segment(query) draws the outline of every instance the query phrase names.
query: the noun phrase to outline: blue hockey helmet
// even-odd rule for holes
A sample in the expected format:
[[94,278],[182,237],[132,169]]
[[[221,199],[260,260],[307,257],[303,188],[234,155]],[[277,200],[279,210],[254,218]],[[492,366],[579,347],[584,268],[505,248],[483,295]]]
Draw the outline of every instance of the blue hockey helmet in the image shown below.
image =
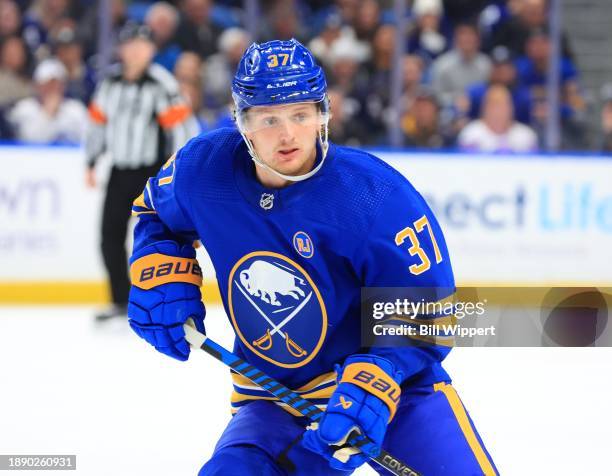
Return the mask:
[[310,51],[295,39],[285,41],[275,40],[260,44],[254,43],[246,50],[238,66],[232,85],[232,93],[236,108],[238,114],[251,107],[258,106],[268,106],[310,101],[323,103],[326,98],[327,86],[323,70],[316,62]]
[[[232,95],[235,105],[235,118],[253,161],[259,166],[269,170],[278,176],[289,181],[302,181],[312,176],[322,167],[329,147],[328,136],[329,106],[327,96],[327,86],[323,70],[316,62],[310,51],[294,38],[287,41],[275,40],[260,44],[254,43],[246,50],[238,66],[232,85]],[[257,154],[251,140],[247,137],[244,114],[250,108],[260,106],[279,106],[299,102],[312,102],[318,105],[320,127],[318,137],[321,150],[321,161],[309,172],[299,176],[285,175],[268,166]]]

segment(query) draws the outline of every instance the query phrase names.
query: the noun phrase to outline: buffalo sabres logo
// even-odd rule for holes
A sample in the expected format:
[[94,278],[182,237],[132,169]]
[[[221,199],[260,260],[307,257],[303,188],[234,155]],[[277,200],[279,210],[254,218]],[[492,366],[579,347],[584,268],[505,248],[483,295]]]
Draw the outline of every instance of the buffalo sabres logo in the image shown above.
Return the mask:
[[230,316],[237,334],[244,345],[258,356],[281,367],[293,368],[303,366],[312,360],[319,351],[325,338],[327,327],[327,316],[325,306],[317,287],[303,268],[285,256],[275,253],[263,251],[248,254],[239,260],[233,268],[229,277],[228,297]]
[[272,194],[266,193],[262,193],[259,204],[261,205],[259,206],[265,210],[268,210],[272,208],[274,203],[274,195]]

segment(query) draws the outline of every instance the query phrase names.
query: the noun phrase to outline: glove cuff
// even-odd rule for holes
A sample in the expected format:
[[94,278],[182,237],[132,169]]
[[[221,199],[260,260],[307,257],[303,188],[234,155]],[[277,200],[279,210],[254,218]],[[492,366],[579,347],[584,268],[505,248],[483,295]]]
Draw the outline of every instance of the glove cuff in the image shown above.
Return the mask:
[[192,247],[183,246],[181,249],[175,242],[161,242],[149,246],[132,256],[130,270],[130,277],[133,286],[146,290],[168,283],[181,282],[195,285],[199,288],[202,284],[202,271],[195,257],[195,253]]
[[346,360],[344,365],[339,383],[350,383],[357,386],[380,399],[387,405],[390,411],[390,416],[389,421],[391,421],[395,415],[400,398],[401,390],[399,383],[401,376],[401,372],[395,372],[393,364],[389,361],[381,357],[365,354],[361,355],[357,354],[350,357]]

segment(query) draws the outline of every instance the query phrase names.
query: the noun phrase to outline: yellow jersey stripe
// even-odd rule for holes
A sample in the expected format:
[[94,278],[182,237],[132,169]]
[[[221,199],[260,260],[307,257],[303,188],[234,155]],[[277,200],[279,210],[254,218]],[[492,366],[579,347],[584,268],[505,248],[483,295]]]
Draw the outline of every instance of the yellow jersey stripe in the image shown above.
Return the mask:
[[[294,416],[298,417],[303,416],[300,412],[289,406],[281,402],[274,402],[278,405],[293,416]],[[236,408],[231,408],[231,414],[234,415],[240,410],[240,407]],[[326,407],[326,405],[314,405],[322,411],[325,411]]]
[[441,391],[447,399],[465,437],[473,453],[485,476],[496,476],[497,474],[485,452],[478,440],[461,401],[455,389],[450,385],[444,382],[434,384],[434,391]]
[[[337,376],[335,372],[328,372],[317,377],[298,388],[292,391],[299,393],[311,391],[320,385],[329,383],[331,381],[335,381]],[[249,379],[239,374],[232,372],[231,374],[233,383],[235,386],[247,388],[251,388],[259,390],[263,390],[262,388],[256,385]]]
[[[278,398],[273,396],[264,396],[244,394],[237,392],[239,391],[234,390],[231,395],[230,399],[231,403],[241,403],[246,401],[255,400],[273,400],[278,401]],[[335,390],[337,385],[334,385],[323,389],[308,393],[300,393],[300,396],[306,399],[329,399]]]
[[[293,391],[297,393],[302,397],[306,399],[329,399],[337,387],[336,378],[336,372],[328,372],[317,377],[308,382],[304,385]],[[248,391],[266,392],[265,390],[256,385],[247,378],[232,372],[231,374],[233,382],[234,388],[230,398],[232,405],[241,404],[248,401],[261,400],[265,400],[274,401],[281,406],[285,406],[277,397],[265,395],[252,395]],[[232,408],[233,414],[238,409]],[[244,392],[240,391],[244,388]],[[294,414],[299,416],[299,413]]]

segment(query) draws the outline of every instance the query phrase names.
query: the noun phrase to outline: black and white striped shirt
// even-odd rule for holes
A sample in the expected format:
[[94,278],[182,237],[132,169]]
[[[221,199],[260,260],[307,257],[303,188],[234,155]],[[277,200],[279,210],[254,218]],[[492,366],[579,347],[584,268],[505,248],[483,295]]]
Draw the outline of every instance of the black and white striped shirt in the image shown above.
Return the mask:
[[185,100],[180,96],[178,82],[167,70],[156,64],[151,64],[139,81],[129,82],[123,79],[121,65],[116,65],[110,74],[99,85],[89,106],[90,126],[86,144],[87,165],[93,166],[100,155],[109,152],[113,166],[122,169],[135,169],[161,163],[188,140],[199,132],[197,122]]

